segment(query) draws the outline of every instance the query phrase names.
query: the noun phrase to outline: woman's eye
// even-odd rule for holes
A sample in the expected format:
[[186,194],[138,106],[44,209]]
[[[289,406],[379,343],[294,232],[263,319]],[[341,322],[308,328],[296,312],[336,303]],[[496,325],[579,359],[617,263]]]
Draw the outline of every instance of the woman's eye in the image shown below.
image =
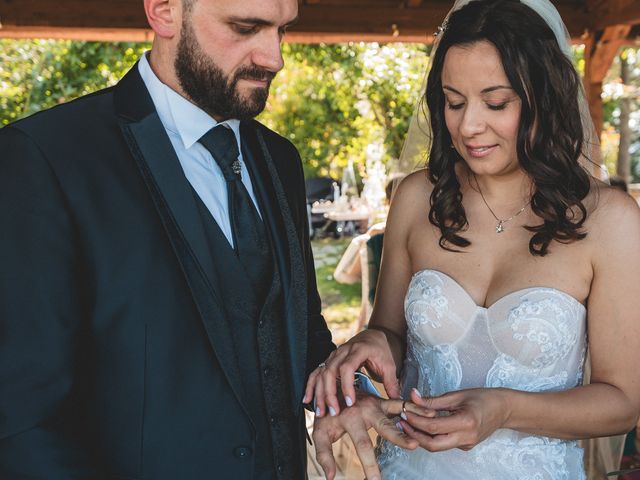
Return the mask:
[[457,110],[461,109],[464,105],[464,103],[457,103],[447,102],[447,107],[451,110]]
[[506,103],[496,104],[488,104],[488,108],[492,110],[497,111],[504,110],[506,107],[507,103],[505,102]]

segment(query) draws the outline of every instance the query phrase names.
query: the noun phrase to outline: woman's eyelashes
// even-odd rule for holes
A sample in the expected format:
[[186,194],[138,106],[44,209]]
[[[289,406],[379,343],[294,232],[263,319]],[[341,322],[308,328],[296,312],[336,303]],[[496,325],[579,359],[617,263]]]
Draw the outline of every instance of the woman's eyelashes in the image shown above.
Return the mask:
[[[496,111],[504,110],[508,106],[509,101],[506,101],[498,103],[489,102],[485,102],[486,107],[491,110]],[[447,108],[451,110],[458,110],[463,108],[466,102],[455,102],[446,100],[446,104]]]

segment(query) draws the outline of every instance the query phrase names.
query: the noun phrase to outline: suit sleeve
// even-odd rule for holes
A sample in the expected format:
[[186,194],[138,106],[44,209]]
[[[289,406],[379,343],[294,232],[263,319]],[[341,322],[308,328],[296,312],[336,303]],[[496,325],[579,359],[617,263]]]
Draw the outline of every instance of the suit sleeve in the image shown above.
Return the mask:
[[295,207],[296,219],[305,266],[307,281],[308,344],[306,371],[306,377],[336,348],[333,342],[331,333],[321,312],[321,300],[317,289],[317,285],[313,255],[309,235],[306,201],[306,193],[304,183],[304,175],[301,160],[297,150],[293,147],[298,166],[300,191],[297,208]]
[[73,395],[75,358],[79,347],[79,332],[82,313],[78,275],[79,268],[72,221],[65,207],[65,200],[56,178],[44,155],[28,135],[14,127],[5,127],[0,132],[0,258],[0,478],[16,480],[25,479],[58,479],[89,478],[93,474],[74,433],[73,408],[70,400]]

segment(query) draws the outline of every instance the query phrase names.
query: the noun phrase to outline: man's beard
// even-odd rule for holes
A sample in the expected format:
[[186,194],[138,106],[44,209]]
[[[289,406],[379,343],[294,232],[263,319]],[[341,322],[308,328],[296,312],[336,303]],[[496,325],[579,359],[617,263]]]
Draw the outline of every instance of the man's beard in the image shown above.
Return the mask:
[[[197,40],[189,19],[185,18],[174,64],[177,77],[181,87],[191,101],[211,116],[221,119],[233,119],[245,120],[257,116],[265,107],[271,82],[276,74],[254,65],[241,67],[231,76],[225,75],[221,68],[209,57],[204,53]],[[237,89],[237,84],[240,79],[261,80],[268,80],[265,88],[253,88],[247,99],[241,96]]]

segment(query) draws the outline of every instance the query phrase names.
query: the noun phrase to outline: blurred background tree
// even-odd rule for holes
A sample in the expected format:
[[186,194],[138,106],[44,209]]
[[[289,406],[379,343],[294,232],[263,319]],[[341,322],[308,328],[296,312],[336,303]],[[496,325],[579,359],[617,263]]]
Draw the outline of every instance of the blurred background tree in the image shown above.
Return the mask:
[[109,43],[51,40],[14,40],[0,39],[0,124],[5,125],[19,118],[111,85],[116,83],[150,45],[138,43]]
[[[268,107],[260,117],[262,121],[291,140],[300,150],[307,177],[330,175],[338,179],[349,158],[362,169],[367,145],[378,142],[385,147],[383,160],[392,171],[400,153],[409,122],[420,92],[431,46],[419,44],[350,43],[318,45],[284,44],[283,51],[287,67],[274,80]],[[109,43],[51,40],[4,40],[0,41],[0,124],[5,125],[24,116],[114,84],[150,45],[139,43]],[[629,152],[630,174],[633,181],[640,181],[640,57],[638,48],[623,49],[609,73],[604,86],[605,122],[602,140],[603,152],[610,172],[615,173],[619,162],[625,163],[624,153]],[[578,70],[584,70],[583,49],[576,46],[574,53]],[[621,133],[623,149],[619,149]]]
[[635,183],[640,182],[640,49],[626,48],[621,51],[614,61],[613,65],[608,74],[603,87],[603,94],[605,114],[605,122],[602,138],[602,149],[606,164],[610,173],[617,173],[629,182]]

